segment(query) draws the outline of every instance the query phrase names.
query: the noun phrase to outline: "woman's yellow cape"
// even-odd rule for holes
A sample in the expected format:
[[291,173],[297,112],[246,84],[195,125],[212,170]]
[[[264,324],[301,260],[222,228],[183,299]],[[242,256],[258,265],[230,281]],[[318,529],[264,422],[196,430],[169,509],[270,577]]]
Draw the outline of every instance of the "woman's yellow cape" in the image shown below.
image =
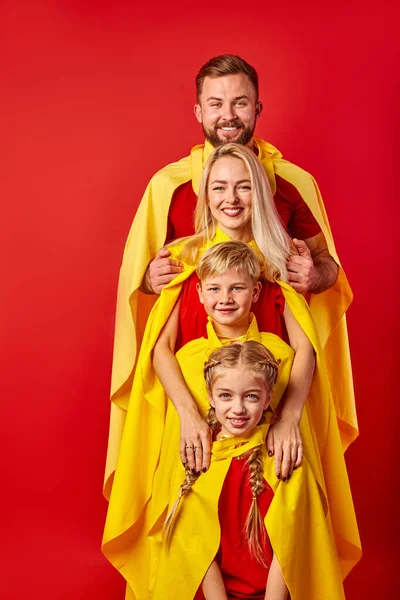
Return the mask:
[[[218,516],[218,503],[224,480],[232,460],[259,445],[263,446],[264,478],[275,493],[265,519],[265,523],[273,550],[281,566],[283,575],[292,600],[340,600],[345,598],[335,545],[330,534],[329,521],[326,517],[319,489],[306,458],[287,484],[278,481],[274,472],[273,458],[267,456],[265,441],[268,425],[261,425],[246,436],[229,438],[213,444],[211,465],[208,472],[200,476],[190,491],[181,501],[173,523],[173,527],[168,543],[164,538],[152,596],[152,600],[193,599],[209,566],[218,552],[220,541],[220,530]],[[183,480],[181,467],[172,478],[170,505],[176,500],[180,484]]]
[[[147,319],[156,297],[143,295],[139,290],[147,266],[165,242],[169,207],[172,196],[177,187],[191,180],[194,191],[198,193],[204,163],[213,150],[212,146],[207,142],[193,148],[190,155],[175,163],[168,165],[156,174],[149,183],[138,209],[127,240],[119,281],[117,303],[111,393],[111,417],[104,493],[108,498],[112,483],[112,477],[117,461],[126,411],[130,395],[135,364]],[[337,281],[330,289],[320,294],[311,296],[310,307],[322,344],[332,384],[333,397],[344,449],[358,436],[358,429],[354,398],[345,313],[352,300],[352,292],[341,268]],[[254,144],[258,150],[258,156],[266,171],[273,193],[276,189],[275,173],[295,186],[312,211],[324,234],[331,254],[339,264],[322,199],[315,180],[307,172],[283,159],[281,153],[271,145],[260,138],[254,137]]]
[[[151,356],[156,341],[178,297],[184,280],[194,271],[194,267],[185,266],[185,270],[165,288],[151,312],[145,332],[136,370],[107,517],[103,541],[103,552],[126,579],[133,591],[133,598],[140,600],[148,598],[149,590],[158,562],[157,532],[161,527],[169,492],[169,482],[163,480],[171,463],[163,459],[166,445],[171,456],[178,451],[177,426],[166,425],[168,402],[163,389],[153,370]],[[301,432],[306,455],[329,506],[329,517],[339,556],[342,575],[345,576],[360,557],[360,544],[338,427],[330,394],[323,354],[306,301],[288,285],[280,283],[286,301],[314,347],[317,357],[317,366],[310,395],[303,413]],[[186,366],[181,356],[186,345],[178,354],[183,373],[188,366],[194,373],[194,355],[192,346]],[[194,377],[186,377],[187,383],[195,397],[199,379]],[[218,233],[212,243],[221,242],[224,234]],[[171,248],[172,254],[179,253],[179,247]],[[175,413],[170,410],[170,416],[177,421]]]

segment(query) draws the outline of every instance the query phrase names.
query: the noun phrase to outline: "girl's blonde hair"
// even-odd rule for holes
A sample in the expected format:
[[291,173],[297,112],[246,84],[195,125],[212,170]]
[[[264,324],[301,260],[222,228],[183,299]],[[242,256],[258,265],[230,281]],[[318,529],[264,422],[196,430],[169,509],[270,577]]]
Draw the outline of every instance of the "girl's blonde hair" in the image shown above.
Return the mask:
[[[277,379],[280,360],[276,360],[271,352],[264,346],[258,342],[252,341],[241,343],[236,342],[223,347],[213,352],[204,366],[204,375],[209,398],[212,394],[212,386],[220,368],[229,368],[233,369],[238,366],[245,366],[264,381],[269,397],[270,397]],[[252,492],[252,503],[246,519],[245,530],[248,543],[251,554],[265,567],[265,561],[263,547],[266,537],[266,531],[262,515],[257,502],[257,498],[265,488],[264,479],[263,454],[263,445],[253,448],[247,460],[249,471],[249,481]],[[180,488],[179,496],[166,519],[165,526],[167,538],[170,535],[175,515],[182,497],[188,493],[199,476],[192,473],[187,467],[185,480]],[[212,406],[207,412],[206,422],[214,432],[219,426],[214,409]]]
[[187,241],[179,258],[189,264],[197,264],[199,248],[205,245],[214,238],[218,223],[211,213],[207,193],[211,169],[220,158],[227,157],[233,157],[243,161],[249,172],[252,191],[251,232],[254,239],[265,260],[266,265],[264,277],[272,282],[276,276],[283,281],[288,280],[286,263],[292,252],[291,241],[289,236],[285,230],[275,206],[270,185],[264,169],[254,152],[247,147],[239,144],[230,143],[219,147],[210,156],[205,165],[202,178],[194,217],[195,231],[194,236],[183,238],[177,242]]
[[260,277],[261,271],[260,259],[263,257],[258,258],[256,254],[247,244],[237,241],[231,241],[227,242],[222,242],[215,245],[208,249],[202,256],[199,261],[196,271],[198,277],[201,282],[214,276],[218,276],[223,274],[230,270],[238,271],[243,270],[248,273],[254,285],[256,284]]

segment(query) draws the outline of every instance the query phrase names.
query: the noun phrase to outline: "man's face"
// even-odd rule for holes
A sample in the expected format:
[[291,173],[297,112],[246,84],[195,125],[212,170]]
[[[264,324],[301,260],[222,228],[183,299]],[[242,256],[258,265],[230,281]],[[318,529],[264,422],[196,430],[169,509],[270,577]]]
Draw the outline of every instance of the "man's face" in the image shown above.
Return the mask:
[[226,143],[233,142],[251,146],[251,141],[255,127],[256,120],[261,113],[262,105],[256,98],[256,92],[249,78],[244,74],[230,75],[212,78],[208,77],[204,79],[203,86],[199,102],[194,108],[196,118],[202,125],[204,133],[208,141],[215,147]]

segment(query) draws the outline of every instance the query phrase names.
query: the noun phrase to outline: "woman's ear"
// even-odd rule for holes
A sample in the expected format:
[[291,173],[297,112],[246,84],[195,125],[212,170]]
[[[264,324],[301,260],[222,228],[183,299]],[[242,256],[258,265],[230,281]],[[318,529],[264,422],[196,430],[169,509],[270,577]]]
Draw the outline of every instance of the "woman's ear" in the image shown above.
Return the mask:
[[199,299],[200,303],[204,304],[204,299],[203,299],[201,283],[202,282],[198,282],[196,285],[197,293],[198,291]]

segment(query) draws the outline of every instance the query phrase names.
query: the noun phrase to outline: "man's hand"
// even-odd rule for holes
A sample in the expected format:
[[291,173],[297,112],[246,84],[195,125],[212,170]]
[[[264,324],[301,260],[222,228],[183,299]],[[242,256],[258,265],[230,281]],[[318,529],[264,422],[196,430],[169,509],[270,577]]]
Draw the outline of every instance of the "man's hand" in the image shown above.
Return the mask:
[[315,286],[316,275],[314,263],[311,253],[307,245],[304,241],[293,239],[293,243],[298,252],[298,255],[292,255],[289,259],[287,264],[289,280],[290,285],[299,293],[305,293],[311,290]]
[[161,248],[154,259],[149,265],[147,269],[140,288],[141,291],[148,294],[160,294],[163,287],[173,280],[177,275],[183,271],[183,268],[180,262],[168,258],[170,254],[169,250],[165,248]]

